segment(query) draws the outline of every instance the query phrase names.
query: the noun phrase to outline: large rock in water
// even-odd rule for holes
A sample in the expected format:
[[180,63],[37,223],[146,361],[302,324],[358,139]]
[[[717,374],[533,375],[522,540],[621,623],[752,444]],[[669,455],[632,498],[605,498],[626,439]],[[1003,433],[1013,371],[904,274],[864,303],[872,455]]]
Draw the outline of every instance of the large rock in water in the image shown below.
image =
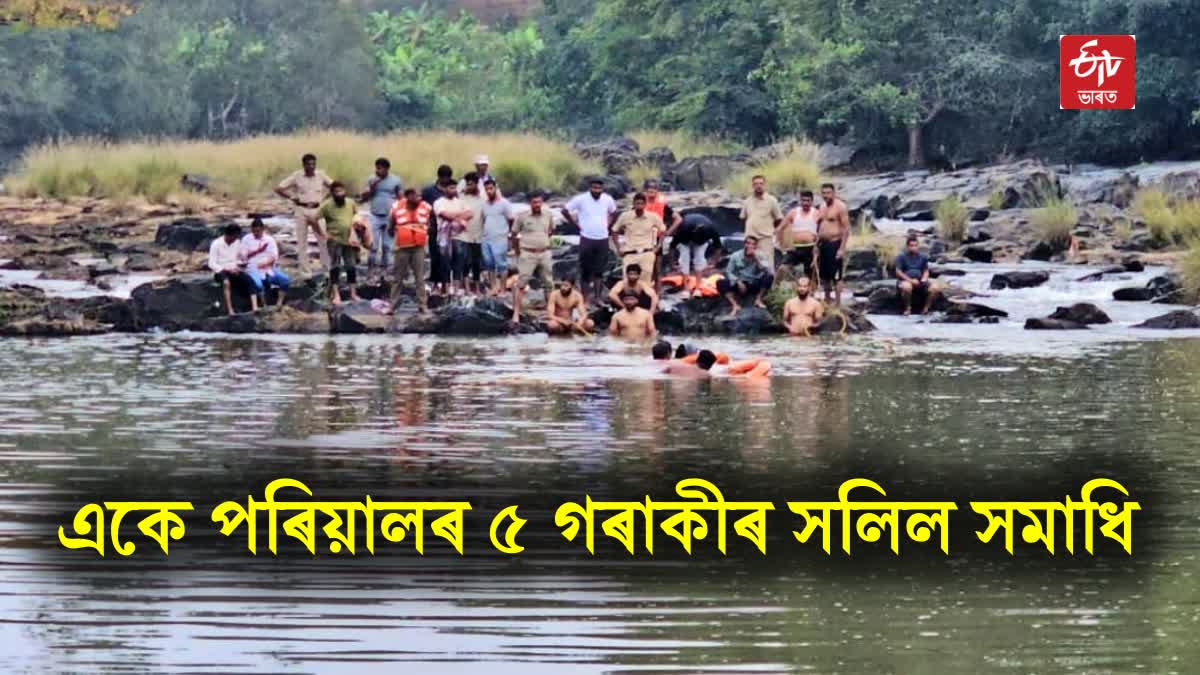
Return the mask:
[[739,158],[720,156],[704,156],[684,159],[665,171],[664,177],[679,190],[698,191],[721,186],[733,175],[750,165]]
[[1017,271],[994,275],[990,283],[990,288],[994,290],[1029,288],[1036,287],[1048,281],[1050,273],[1043,271]]
[[[974,320],[992,317],[1007,318],[1007,312],[976,303],[970,302],[958,297],[948,297],[943,293],[936,298],[931,310],[937,312],[943,312],[956,317]],[[892,315],[901,314],[903,309],[900,293],[895,284],[888,283],[877,287],[871,292],[866,301],[867,312],[871,314]]]
[[[137,330],[159,328],[170,331],[197,329],[205,320],[220,315],[223,301],[221,290],[210,274],[192,274],[136,287],[131,294],[131,304]],[[249,309],[248,298],[240,298],[235,295],[235,310],[245,311]],[[241,300],[245,303],[244,307],[238,305]]]
[[159,225],[155,237],[155,243],[161,247],[189,253],[207,245],[220,234],[220,227],[211,226],[201,219],[185,219]]
[[396,320],[389,330],[394,333],[452,335],[463,336],[491,336],[515,333],[531,333],[540,331],[538,324],[527,315],[522,315],[518,325],[511,324],[512,307],[498,298],[478,298],[474,299],[457,299],[428,315],[398,312]]
[[1135,328],[1167,330],[1190,329],[1200,328],[1200,318],[1192,310],[1176,310],[1160,316],[1152,318],[1140,324],[1133,326]]
[[1076,323],[1084,325],[1103,324],[1111,323],[1110,317],[1093,303],[1078,303],[1067,307],[1059,307],[1048,319]]
[[272,307],[253,313],[242,313],[231,316],[222,316],[210,319],[204,322],[199,329],[205,332],[212,332],[238,334],[326,334],[330,332],[330,318],[328,313],[306,313],[288,307],[276,308]]
[[1025,330],[1083,330],[1088,329],[1086,325],[1081,323],[1065,320],[1046,318],[1029,318],[1025,325]]
[[391,316],[381,314],[373,308],[370,301],[364,300],[356,302],[346,302],[332,308],[329,312],[331,331],[338,334],[352,334],[383,333],[387,332],[393,320]]
[[1160,276],[1152,279],[1142,288],[1125,288],[1114,291],[1113,296],[1116,301],[1154,301],[1172,297],[1180,292],[1180,288],[1177,282],[1169,276]]

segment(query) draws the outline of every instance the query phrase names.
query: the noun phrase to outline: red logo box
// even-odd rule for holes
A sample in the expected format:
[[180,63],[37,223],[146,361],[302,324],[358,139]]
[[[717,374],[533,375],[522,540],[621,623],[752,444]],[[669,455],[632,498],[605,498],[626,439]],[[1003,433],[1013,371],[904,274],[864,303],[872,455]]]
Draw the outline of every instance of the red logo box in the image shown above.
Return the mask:
[[1136,104],[1136,41],[1134,35],[1061,35],[1060,40],[1060,109],[1134,109]]

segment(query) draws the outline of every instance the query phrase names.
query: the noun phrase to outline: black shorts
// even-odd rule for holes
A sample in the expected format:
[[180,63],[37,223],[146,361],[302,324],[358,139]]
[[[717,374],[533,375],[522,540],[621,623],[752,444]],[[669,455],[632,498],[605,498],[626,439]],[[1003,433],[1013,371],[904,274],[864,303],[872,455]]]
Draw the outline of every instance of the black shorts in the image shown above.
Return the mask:
[[248,292],[251,287],[251,283],[245,272],[226,272],[222,271],[214,274],[214,279],[218,285],[222,285],[225,280],[229,280],[232,291],[239,292]]
[[802,265],[805,276],[811,276],[814,262],[815,245],[797,246],[787,253],[785,260],[785,264],[794,268]]
[[579,247],[579,263],[581,283],[585,284],[598,279],[603,279],[608,270],[610,257],[610,245],[608,239],[592,239],[581,237]]
[[843,259],[838,254],[841,244],[839,240],[821,240],[816,244],[820,247],[819,256],[819,268],[820,282],[825,283],[838,282],[842,280],[843,272]]
[[[911,284],[913,288],[912,295],[912,301],[916,304],[923,304],[927,298],[930,288],[930,282],[915,282]],[[897,290],[899,290],[903,281],[897,281]]]

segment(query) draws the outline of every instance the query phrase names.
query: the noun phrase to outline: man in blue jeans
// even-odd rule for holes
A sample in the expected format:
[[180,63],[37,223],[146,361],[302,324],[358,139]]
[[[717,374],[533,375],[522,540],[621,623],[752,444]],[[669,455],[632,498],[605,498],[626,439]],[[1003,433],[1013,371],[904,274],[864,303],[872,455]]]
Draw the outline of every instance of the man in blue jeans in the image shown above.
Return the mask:
[[486,277],[484,285],[490,295],[500,295],[503,291],[502,284],[508,268],[508,257],[510,233],[514,218],[511,203],[500,195],[495,181],[489,178],[484,180],[485,199],[482,208],[483,231],[481,245],[483,271]]
[[278,289],[277,307],[283,305],[290,280],[284,272],[277,266],[279,255],[277,242],[266,230],[265,225],[260,218],[255,218],[251,225],[251,232],[241,239],[240,254],[246,265],[244,272],[249,281],[252,295],[263,295],[263,306],[266,305],[266,291],[273,287]]
[[368,276],[374,279],[381,279],[390,267],[390,259],[394,244],[395,230],[391,227],[389,217],[393,206],[403,193],[402,183],[399,178],[390,174],[390,161],[385,158],[378,158],[375,163],[375,174],[368,179],[366,191],[360,196],[360,201],[369,204],[369,216],[374,244],[368,258]]

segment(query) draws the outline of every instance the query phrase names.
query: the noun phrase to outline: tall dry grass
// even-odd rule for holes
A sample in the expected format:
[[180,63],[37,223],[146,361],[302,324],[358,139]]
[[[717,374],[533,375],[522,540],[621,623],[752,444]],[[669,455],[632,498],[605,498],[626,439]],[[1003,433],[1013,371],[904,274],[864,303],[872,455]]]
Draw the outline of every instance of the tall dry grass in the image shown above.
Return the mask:
[[725,183],[725,189],[735,195],[748,195],[751,191],[752,178],[756,175],[763,175],[768,180],[768,191],[778,194],[782,193],[791,194],[806,189],[817,192],[825,179],[819,165],[820,152],[817,145],[808,141],[796,139],[785,141],[779,145],[785,151],[781,156],[756,166],[749,167],[732,175]]
[[447,131],[408,131],[379,135],[333,130],[317,130],[284,135],[257,136],[227,142],[167,140],[111,143],[91,138],[45,144],[26,151],[9,180],[21,194],[58,198],[85,196],[113,198],[139,196],[160,204],[178,194],[183,173],[209,175],[215,188],[232,198],[243,199],[266,195],[277,182],[300,166],[300,156],[310,152],[318,156],[320,168],[332,177],[358,189],[371,173],[376,157],[390,158],[393,172],[407,185],[420,186],[432,181],[440,164],[451,164],[457,177],[473,169],[474,156],[488,153],[495,168],[507,162],[521,165],[520,173],[537,187],[558,190],[574,190],[582,176],[603,171],[597,164],[579,158],[569,144],[538,135],[517,133],[469,134]]
[[686,158],[714,155],[728,155],[746,151],[747,147],[734,141],[718,137],[697,135],[683,130],[638,129],[625,134],[636,141],[643,153],[655,147],[669,147],[679,161]]
[[938,231],[942,238],[948,242],[959,243],[965,239],[968,227],[969,214],[958,195],[951,195],[936,203],[934,213]]
[[1035,209],[1030,213],[1031,220],[1036,227],[1041,238],[1047,242],[1069,242],[1073,231],[1079,221],[1078,212],[1074,204],[1070,201],[1055,197],[1045,199],[1041,207]]

